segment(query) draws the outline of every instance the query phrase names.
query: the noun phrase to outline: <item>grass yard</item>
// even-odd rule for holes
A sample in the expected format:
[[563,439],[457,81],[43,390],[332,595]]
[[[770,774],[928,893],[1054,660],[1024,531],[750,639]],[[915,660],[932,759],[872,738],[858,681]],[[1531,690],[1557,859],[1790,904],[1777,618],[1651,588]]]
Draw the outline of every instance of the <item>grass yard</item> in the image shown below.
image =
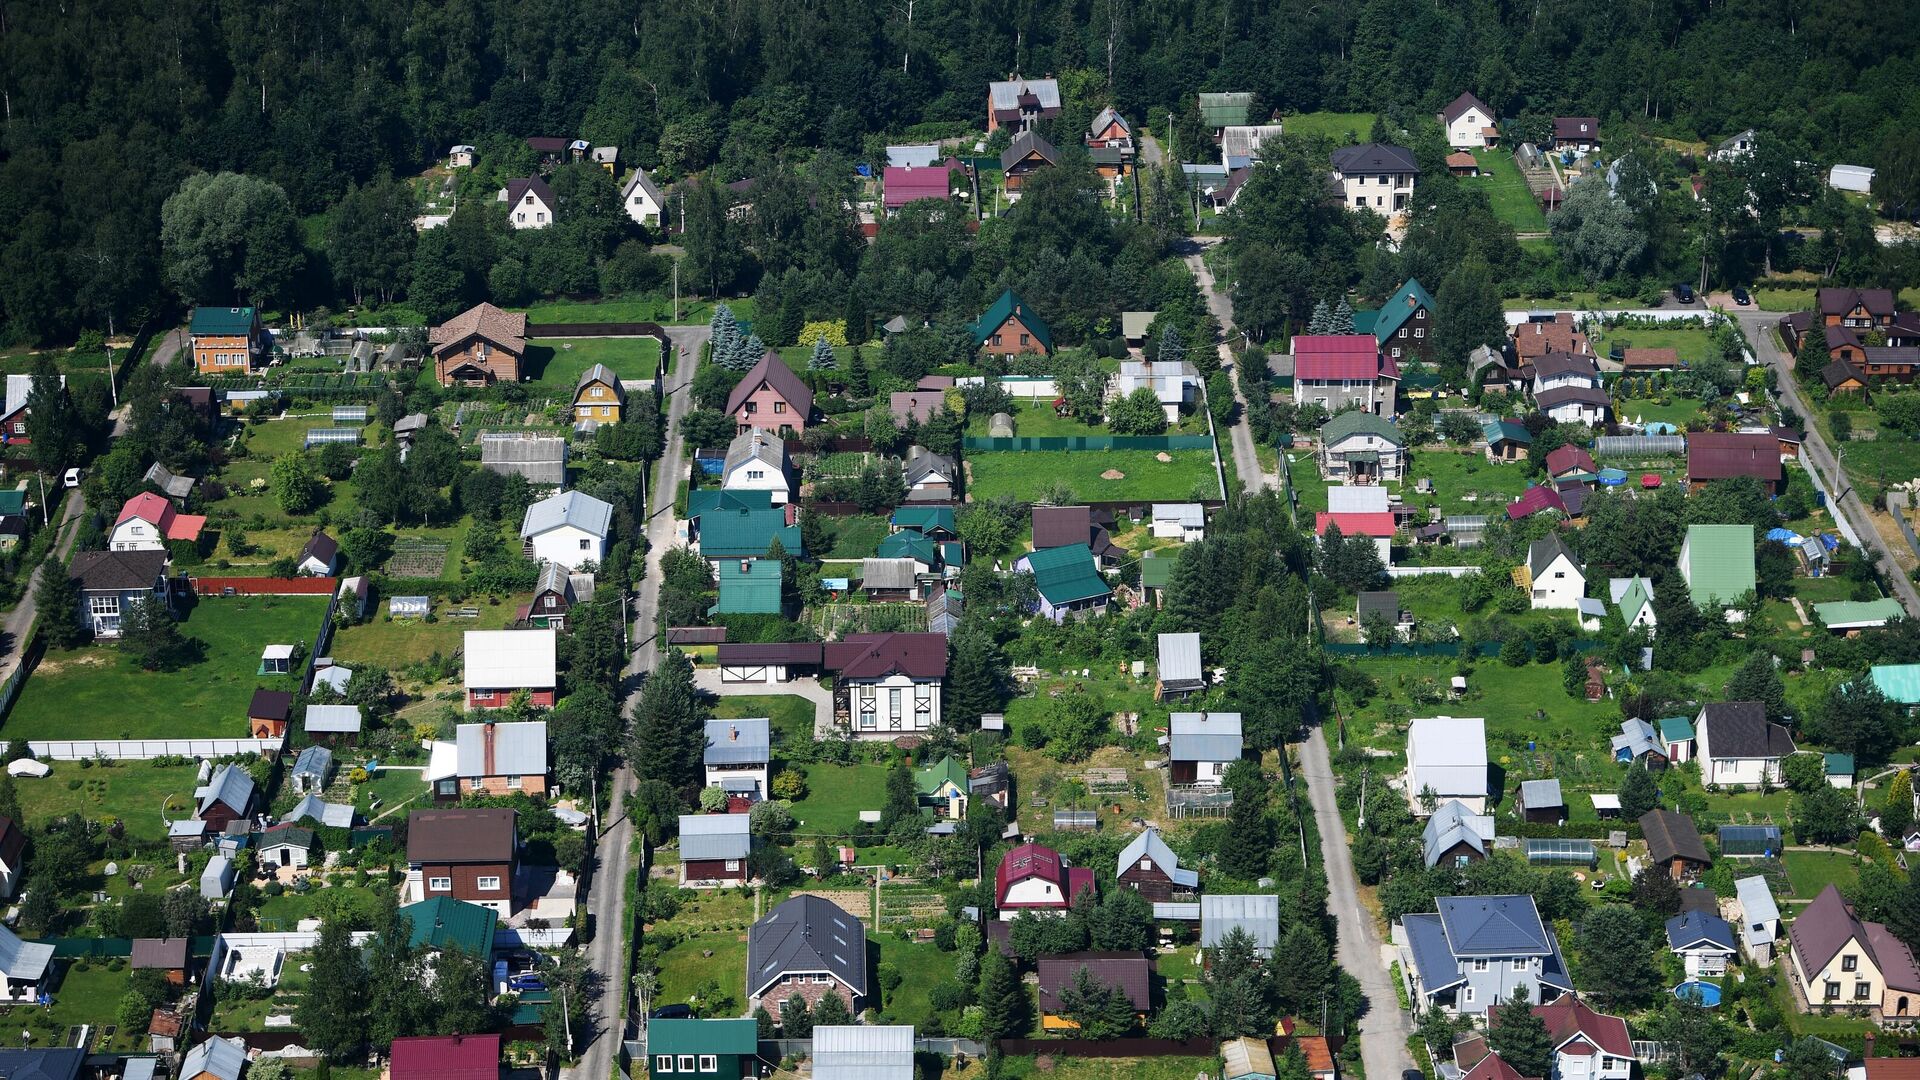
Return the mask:
[[379,428],[372,425],[334,424],[329,413],[285,416],[248,424],[244,441],[252,457],[269,461],[283,454],[304,450],[307,432],[314,429],[357,426],[363,428],[362,445],[377,444]]
[[807,777],[808,795],[790,806],[796,822],[796,835],[806,842],[801,845],[805,849],[814,835],[825,834],[831,838],[848,836],[860,828],[858,813],[863,810],[880,810],[884,804],[887,767],[880,765],[840,765],[813,763],[801,766]]
[[833,539],[827,551],[817,557],[841,559],[859,559],[873,556],[877,546],[891,531],[889,519],[886,515],[857,514],[846,516],[825,516]]
[[1518,233],[1543,233],[1548,229],[1544,214],[1510,152],[1501,148],[1488,148],[1474,151],[1482,176],[1461,179],[1463,185],[1480,189],[1488,195],[1494,214]]
[[409,802],[427,797],[428,793],[423,770],[410,768],[391,768],[383,765],[372,773],[365,784],[350,785],[353,802],[369,821],[390,813]]
[[[208,1026],[211,1032],[220,1034],[267,1031],[267,1017],[289,1015],[311,981],[311,972],[301,968],[310,962],[310,953],[287,953],[278,981],[266,998],[246,999],[231,990],[216,990],[216,999]],[[292,1026],[281,1026],[275,1030],[293,1031]]]
[[1653,327],[1627,326],[1608,328],[1590,333],[1590,339],[1596,353],[1605,357],[1615,345],[1624,348],[1673,348],[1682,362],[1694,362],[1708,357],[1714,350],[1710,332],[1700,327],[1663,325]]
[[[7,1032],[6,1042],[13,1043],[21,1030],[33,1032],[32,1046],[65,1046],[71,1028],[92,1024],[97,1038],[92,1049],[115,1051],[145,1050],[144,1032],[121,1028],[118,1015],[121,1000],[130,986],[131,973],[122,960],[120,970],[113,970],[108,961],[94,959],[72,962],[65,969],[50,1006],[15,1005],[0,1011],[0,1024]],[[110,1039],[100,1035],[108,1029],[116,1029]]]
[[[573,323],[646,321],[667,324],[673,321],[673,302],[671,296],[651,296],[635,298],[609,299],[591,302],[564,300],[537,301],[527,309],[529,324],[542,325]],[[680,324],[706,324],[712,319],[713,301],[682,297],[680,304]],[[755,311],[752,298],[724,300],[738,319],[751,320]]]
[[1684,431],[1690,422],[1704,420],[1707,414],[1704,402],[1696,398],[1667,394],[1657,398],[1625,398],[1616,403],[1618,414],[1625,422],[1661,422],[1671,424]]
[[713,716],[722,719],[753,717],[769,717],[773,744],[777,748],[812,742],[815,717],[814,703],[805,698],[794,695],[748,695],[720,697],[713,707]]
[[369,622],[339,629],[334,636],[330,652],[338,662],[351,666],[354,662],[378,664],[393,669],[431,657],[435,652],[447,657],[462,648],[466,630],[507,629],[514,620],[521,600],[531,599],[523,594],[494,603],[490,600],[470,600],[468,605],[478,608],[480,614],[474,618],[451,617],[448,613],[463,606],[446,602],[436,602],[434,609],[439,621],[429,623],[417,618],[391,619],[381,616]]
[[1412,455],[1411,474],[1414,479],[1430,478],[1436,491],[1433,495],[1419,495],[1408,485],[1402,485],[1400,492],[1410,505],[1438,504],[1447,515],[1488,515],[1501,512],[1504,506],[1520,496],[1537,477],[1525,463],[1494,463],[1479,452],[1420,451]]
[[902,984],[884,998],[883,1010],[890,1023],[922,1025],[935,1014],[930,1001],[931,988],[953,978],[954,954],[942,952],[932,943],[910,943],[891,936],[884,937],[869,933],[869,953],[877,956],[879,965],[895,967],[903,977]]
[[1861,859],[1851,853],[1841,852],[1807,851],[1788,850],[1783,855],[1794,897],[1811,901],[1829,884],[1837,885],[1843,890],[1850,890],[1858,876]]
[[[1076,417],[1057,415],[1049,401],[1019,399],[1010,414],[1014,421],[1014,429],[1016,437],[1068,437],[1111,434],[1105,422],[1091,425]],[[970,415],[965,434],[974,437],[986,437],[989,432],[990,416],[982,414]]]
[[1802,600],[1803,604],[1823,603],[1849,600],[1853,598],[1854,583],[1841,576],[1828,576],[1819,578],[1795,577],[1792,583],[1792,593]]
[[527,382],[551,392],[559,392],[570,396],[581,374],[597,363],[603,363],[624,379],[641,380],[650,379],[658,368],[658,345],[652,338],[589,338],[585,339],[537,339],[537,343],[529,342],[524,361],[524,372]]
[[[147,672],[109,643],[68,650],[50,650],[29,678],[3,728],[4,737],[37,739],[243,736],[247,706],[256,687],[294,689],[295,677],[257,675],[262,647],[271,643],[300,643],[310,648],[326,607],[326,598],[250,597],[242,598],[202,598],[181,626],[182,634],[205,643],[204,659],[179,672]],[[76,730],[74,720],[87,718],[81,730]]]
[[[1287,451],[1288,473],[1288,483],[1298,495],[1300,512],[1304,515],[1326,510],[1328,505],[1327,489],[1333,484],[1321,475],[1313,452],[1302,450]],[[1309,518],[1305,523],[1309,528],[1312,523]]]
[[265,898],[258,909],[260,930],[293,932],[301,919],[346,919],[353,930],[372,930],[379,910],[378,894],[372,889],[345,885],[324,888],[314,887],[303,893],[290,890],[279,896]]
[[1007,1080],[1165,1080],[1190,1080],[1197,1075],[1213,1075],[1217,1060],[1209,1057],[1092,1058],[1055,1056],[1049,1069],[1041,1070],[1032,1056],[1009,1056],[1001,1058],[1001,1075]]
[[[660,955],[659,986],[652,1000],[655,1007],[667,1004],[691,1004],[700,1015],[733,1016],[743,1013],[745,1004],[746,934],[742,930],[697,934],[679,941]],[[718,1003],[703,1004],[695,999],[696,992],[711,982],[717,983],[731,1003],[726,1009],[718,1009]]]
[[[1101,501],[1131,499],[1174,501],[1221,497],[1211,452],[1204,450],[1165,451],[1172,460],[1161,463],[1153,450],[1114,450],[1101,452],[1039,451],[975,452],[967,457],[970,496],[976,501],[1002,494],[1029,501],[1058,483],[1070,489],[1073,501]],[[1102,475],[1113,470],[1122,475],[1108,479]]]
[[1371,133],[1376,114],[1367,113],[1315,112],[1285,116],[1281,121],[1284,134],[1298,136],[1323,135],[1338,143],[1366,141]]
[[162,807],[170,798],[173,817],[186,816],[196,782],[196,770],[190,765],[162,766],[150,761],[126,761],[107,768],[81,768],[79,762],[53,762],[51,775],[43,778],[19,778],[14,782],[26,820],[37,824],[76,812],[95,822],[113,818],[124,822],[129,836],[136,841],[158,843],[167,837]]

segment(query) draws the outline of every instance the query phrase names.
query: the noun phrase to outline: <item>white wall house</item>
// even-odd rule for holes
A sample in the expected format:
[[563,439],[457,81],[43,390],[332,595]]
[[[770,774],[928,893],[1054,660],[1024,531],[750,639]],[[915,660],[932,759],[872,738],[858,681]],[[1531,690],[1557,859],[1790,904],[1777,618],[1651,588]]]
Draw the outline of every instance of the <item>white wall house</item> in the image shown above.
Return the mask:
[[1585,593],[1584,571],[1557,534],[1550,534],[1530,545],[1528,562],[1531,578],[1531,608],[1536,609],[1577,609]]
[[1178,422],[1183,407],[1190,407],[1196,399],[1200,378],[1194,365],[1186,361],[1149,363],[1145,361],[1126,360],[1121,363],[1120,371],[1110,384],[1113,398],[1125,398],[1141,387],[1151,388],[1162,407],[1164,416],[1169,424]]
[[1497,119],[1491,109],[1470,93],[1463,93],[1442,111],[1441,118],[1446,131],[1449,146],[1454,149],[1474,149],[1497,145],[1498,133],[1488,134],[1496,127]]
[[1412,152],[1403,147],[1379,144],[1368,144],[1337,149],[1332,153],[1332,166],[1342,190],[1343,204],[1353,211],[1370,210],[1390,219],[1406,210],[1415,186],[1419,169]]
[[1703,780],[1706,784],[1759,786],[1762,782],[1781,783],[1781,760],[1797,750],[1787,728],[1767,720],[1764,704],[1757,702],[1719,702],[1704,706],[1695,723]]
[[734,438],[728,446],[722,469],[722,488],[728,490],[769,492],[772,505],[781,506],[789,502],[791,481],[786,446],[780,438],[756,426],[747,430]]
[[1407,793],[1417,812],[1425,812],[1420,804],[1424,792],[1430,789],[1437,798],[1436,806],[1451,799],[1459,801],[1475,814],[1485,814],[1488,789],[1488,767],[1484,718],[1458,718],[1442,716],[1413,720],[1409,728],[1407,752],[1408,764]]
[[509,226],[516,229],[541,229],[551,227],[556,219],[557,200],[544,180],[537,176],[510,180],[499,197],[507,206]]
[[590,562],[597,566],[605,557],[605,547],[613,510],[612,505],[577,491],[567,491],[535,503],[526,510],[520,535],[531,557],[575,570]]
[[630,219],[641,225],[658,226],[662,223],[664,198],[659,188],[643,169],[636,168],[626,181],[622,191],[622,205]]

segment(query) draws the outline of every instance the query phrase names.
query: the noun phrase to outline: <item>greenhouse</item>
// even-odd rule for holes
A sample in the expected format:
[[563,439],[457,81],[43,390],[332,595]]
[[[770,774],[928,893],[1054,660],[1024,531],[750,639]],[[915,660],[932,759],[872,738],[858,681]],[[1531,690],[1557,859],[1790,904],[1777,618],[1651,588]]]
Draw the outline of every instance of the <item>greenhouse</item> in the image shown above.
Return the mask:
[[1718,828],[1718,843],[1722,857],[1767,857],[1780,852],[1783,848],[1782,831],[1778,825],[1725,825]]
[[1529,863],[1540,865],[1567,866],[1582,865],[1590,867],[1597,865],[1597,851],[1592,840],[1548,838],[1544,839],[1528,839],[1524,840],[1526,857]]
[[361,430],[354,428],[313,428],[306,433],[304,448],[310,449],[316,446],[336,443],[357,444],[361,441]]

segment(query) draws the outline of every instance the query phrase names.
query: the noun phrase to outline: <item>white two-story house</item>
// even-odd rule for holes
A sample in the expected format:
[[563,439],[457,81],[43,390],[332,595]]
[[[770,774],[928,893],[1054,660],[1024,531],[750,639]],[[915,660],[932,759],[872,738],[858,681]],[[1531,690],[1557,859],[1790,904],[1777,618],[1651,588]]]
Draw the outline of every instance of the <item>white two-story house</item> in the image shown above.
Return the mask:
[[556,219],[557,200],[544,179],[536,176],[509,180],[499,199],[506,204],[509,224],[513,229],[541,229],[551,227]]
[[835,676],[833,694],[836,721],[848,727],[856,739],[892,739],[904,734],[922,733],[941,723],[942,685],[947,669],[947,638],[944,634],[897,632],[850,635],[823,647],[823,669]]
[[1353,211],[1372,210],[1390,221],[1408,209],[1420,169],[1411,151],[1403,147],[1384,144],[1371,143],[1336,149],[1331,155],[1334,177],[1341,191],[1343,204]]
[[520,534],[529,556],[544,562],[553,562],[575,571],[590,562],[596,565],[603,561],[613,510],[610,504],[577,491],[570,490],[532,504],[525,513]]
[[1759,786],[1763,781],[1778,785],[1781,781],[1781,760],[1797,750],[1793,740],[1786,727],[1767,721],[1764,704],[1757,702],[1722,702],[1705,705],[1696,720],[1697,745],[1703,780],[1707,784]]
[[1577,609],[1585,593],[1586,582],[1583,568],[1556,532],[1531,543],[1529,550],[1528,567],[1531,583],[1531,609]]
[[1500,1006],[1519,988],[1531,1005],[1549,1003],[1574,989],[1552,931],[1545,927],[1531,895],[1438,897],[1436,913],[1403,915],[1400,932],[1395,935],[1410,996],[1419,1012],[1435,1006],[1457,1015],[1484,1015],[1490,1006]]
[[1464,92],[1444,109],[1439,117],[1446,131],[1449,147],[1459,150],[1475,149],[1494,146],[1498,143],[1497,119],[1493,110],[1470,92]]

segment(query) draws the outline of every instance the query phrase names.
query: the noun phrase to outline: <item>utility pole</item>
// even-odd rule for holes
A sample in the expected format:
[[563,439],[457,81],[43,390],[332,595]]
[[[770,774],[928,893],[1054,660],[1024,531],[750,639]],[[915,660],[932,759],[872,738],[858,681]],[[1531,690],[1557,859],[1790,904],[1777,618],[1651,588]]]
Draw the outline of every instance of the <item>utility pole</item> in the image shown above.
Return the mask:
[[[681,315],[679,292],[679,273],[680,259],[676,256],[673,260],[673,290],[674,316],[673,320],[676,324],[680,321]],[[682,218],[683,234],[684,232],[684,208]]]
[[117,389],[113,359],[113,352],[111,346],[105,346],[104,350],[106,358],[106,366],[109,384],[112,407],[117,409],[118,405],[117,396]]

